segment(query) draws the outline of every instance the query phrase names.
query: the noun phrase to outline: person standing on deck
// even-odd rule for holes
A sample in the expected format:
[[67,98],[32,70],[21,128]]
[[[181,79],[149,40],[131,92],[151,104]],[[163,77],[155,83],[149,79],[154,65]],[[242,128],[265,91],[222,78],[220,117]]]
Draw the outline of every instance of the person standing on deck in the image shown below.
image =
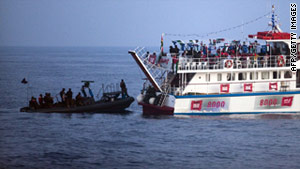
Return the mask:
[[178,66],[178,59],[175,54],[173,57],[172,55],[172,72],[175,73],[177,72]]
[[245,54],[243,55],[248,54],[248,45],[247,47],[246,42],[243,42],[242,50],[242,54]]
[[149,59],[150,54],[149,51],[147,51],[144,59],[150,60]]
[[82,97],[80,91],[75,98],[76,102],[76,106],[82,106],[83,104],[83,102]]
[[172,55],[176,54],[175,53],[175,50],[172,45],[171,47],[170,45],[169,49],[169,53]]
[[65,88],[63,88],[60,92],[61,102],[64,103],[65,101]]
[[122,94],[122,98],[128,97],[128,95],[126,85],[123,79],[122,79],[120,83],[121,90]]
[[70,87],[67,93],[66,92],[67,100],[67,107],[70,107],[72,104],[72,96],[73,94]]
[[36,110],[38,108],[38,104],[35,97],[32,96],[30,101],[29,102],[29,107],[34,110]]
[[38,99],[38,100],[40,107],[43,107],[44,105],[44,100],[42,95],[41,93]]
[[178,57],[179,53],[179,51],[180,51],[178,47],[177,46],[176,44],[174,50],[174,51]]

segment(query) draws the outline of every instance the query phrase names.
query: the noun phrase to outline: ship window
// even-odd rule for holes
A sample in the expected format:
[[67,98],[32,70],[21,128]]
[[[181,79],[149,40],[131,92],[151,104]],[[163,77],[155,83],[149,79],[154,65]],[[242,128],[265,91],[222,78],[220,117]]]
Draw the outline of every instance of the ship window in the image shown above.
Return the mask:
[[187,73],[187,77],[186,75],[187,79],[187,83],[189,83],[193,78],[195,74],[196,73]]
[[217,81],[222,81],[222,74],[218,73],[220,74],[217,74]]
[[286,55],[290,55],[290,51],[288,46],[285,42],[284,44],[283,42],[282,51],[281,50],[282,54]]
[[284,71],[280,71],[280,77],[283,78],[284,78]]
[[286,79],[291,78],[292,78],[292,72],[290,71],[285,71],[284,76],[284,78],[288,78]]
[[258,72],[251,72],[250,75],[250,80],[257,80],[258,78]]
[[206,81],[209,82],[210,82],[210,74],[206,74]]
[[288,55],[290,54],[289,49],[287,44],[283,42],[274,42],[270,43],[271,47],[272,51],[271,49],[272,55],[279,55],[283,54],[284,55]]
[[227,73],[227,81],[234,81],[235,79],[235,73]]
[[276,71],[273,71],[273,79],[279,79],[278,75],[279,77],[280,74]]
[[238,76],[238,80],[246,80],[246,73],[239,73]]
[[262,72],[261,76],[262,74],[261,78],[262,80],[267,79],[269,79],[269,72]]
[[282,72],[278,71],[278,79],[281,79],[281,73]]

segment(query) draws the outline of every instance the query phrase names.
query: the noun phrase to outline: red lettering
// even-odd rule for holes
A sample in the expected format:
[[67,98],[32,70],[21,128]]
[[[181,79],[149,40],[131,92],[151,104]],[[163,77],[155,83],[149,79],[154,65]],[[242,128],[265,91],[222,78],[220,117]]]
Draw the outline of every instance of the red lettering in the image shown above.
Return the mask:
[[225,101],[223,101],[222,100],[221,105],[222,108],[225,107]]
[[207,107],[210,108],[211,106],[211,101],[209,101]]
[[215,108],[216,107],[216,103],[215,100],[212,104],[212,107]]
[[263,106],[264,102],[264,100],[262,98],[260,101],[260,106]]
[[273,102],[273,100],[271,98],[269,101],[269,106],[271,106]]
[[273,104],[276,105],[277,105],[277,99],[275,97]]
[[220,106],[220,101],[218,101],[216,107],[219,108]]
[[264,105],[267,106],[268,104],[268,99],[265,99],[264,101]]

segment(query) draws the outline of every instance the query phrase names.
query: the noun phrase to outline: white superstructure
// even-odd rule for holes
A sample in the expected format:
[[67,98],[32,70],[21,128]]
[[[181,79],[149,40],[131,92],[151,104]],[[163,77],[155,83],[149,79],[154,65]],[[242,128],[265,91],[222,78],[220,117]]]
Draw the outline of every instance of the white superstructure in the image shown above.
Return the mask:
[[[217,114],[236,113],[293,113],[300,112],[300,68],[298,67],[297,72],[292,72],[286,62],[286,58],[281,55],[277,56],[268,56],[275,61],[264,60],[246,59],[243,61],[237,58],[233,59],[222,59],[216,63],[210,64],[203,62],[199,62],[194,59],[181,59],[179,62],[179,69],[177,72],[180,78],[180,86],[176,91],[176,97],[174,115],[181,115]],[[280,60],[284,58],[284,66]]]

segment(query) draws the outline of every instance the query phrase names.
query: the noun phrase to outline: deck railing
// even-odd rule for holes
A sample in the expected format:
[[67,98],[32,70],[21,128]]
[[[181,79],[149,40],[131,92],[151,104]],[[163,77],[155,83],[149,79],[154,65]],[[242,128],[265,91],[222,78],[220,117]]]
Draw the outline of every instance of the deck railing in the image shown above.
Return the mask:
[[163,67],[159,64],[155,60],[158,60],[159,55],[158,57],[157,55],[153,62],[149,62],[151,61],[149,59],[151,54],[146,52],[146,49],[143,47],[137,47],[137,48],[133,50],[137,55],[144,66],[151,75],[156,82],[160,87],[168,80],[168,74],[173,70]]
[[290,56],[282,55],[273,55],[271,56],[248,56],[226,57],[216,57],[196,58],[192,58],[192,56],[190,56],[180,57],[178,66],[178,70],[195,70],[216,69],[235,69],[256,68],[260,68],[281,67],[289,67],[290,65]]

